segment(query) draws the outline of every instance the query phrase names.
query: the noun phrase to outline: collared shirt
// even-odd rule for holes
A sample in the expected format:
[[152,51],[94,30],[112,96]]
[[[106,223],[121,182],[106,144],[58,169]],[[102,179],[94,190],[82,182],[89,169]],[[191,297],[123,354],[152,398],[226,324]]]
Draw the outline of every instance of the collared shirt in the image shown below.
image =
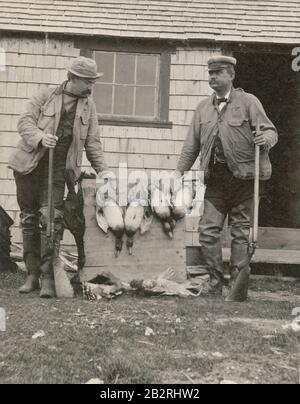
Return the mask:
[[[216,96],[217,100],[223,98],[227,99],[228,102],[230,96],[231,90],[231,88],[228,93],[223,97],[220,97]],[[223,109],[227,104],[227,102],[223,102],[218,105],[220,111],[224,110]]]
[[[226,164],[226,158],[225,156],[221,138],[219,132],[218,132],[215,139],[211,160],[212,158],[211,163],[213,164],[217,163]],[[231,88],[224,97],[218,97],[216,94],[216,100],[222,99],[226,99],[227,101],[219,103],[217,103],[217,106],[220,111],[221,114],[223,110],[226,107],[231,93]]]

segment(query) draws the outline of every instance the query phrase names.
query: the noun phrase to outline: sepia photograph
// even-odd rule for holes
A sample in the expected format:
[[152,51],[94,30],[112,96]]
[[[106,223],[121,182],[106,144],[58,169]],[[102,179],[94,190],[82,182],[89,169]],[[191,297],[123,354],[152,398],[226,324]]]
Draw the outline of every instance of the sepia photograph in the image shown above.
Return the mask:
[[0,385],[57,385],[89,384],[98,386],[88,392],[90,399],[135,401],[142,399],[201,399],[201,385],[300,384],[300,0],[0,0]]

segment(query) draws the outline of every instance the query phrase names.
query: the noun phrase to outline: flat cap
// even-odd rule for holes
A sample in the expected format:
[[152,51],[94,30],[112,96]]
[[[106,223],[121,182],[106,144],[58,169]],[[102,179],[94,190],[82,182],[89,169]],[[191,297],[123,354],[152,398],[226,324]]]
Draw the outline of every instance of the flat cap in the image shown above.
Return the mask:
[[237,60],[235,58],[226,56],[217,56],[210,58],[207,63],[208,63],[208,70],[210,71],[214,71],[221,70],[228,67],[229,66],[234,66],[234,68],[237,64]]
[[95,61],[92,59],[81,56],[75,59],[74,59],[71,65],[68,69],[68,71],[76,76],[81,78],[92,79],[97,79],[103,76],[103,73],[98,73],[97,65]]

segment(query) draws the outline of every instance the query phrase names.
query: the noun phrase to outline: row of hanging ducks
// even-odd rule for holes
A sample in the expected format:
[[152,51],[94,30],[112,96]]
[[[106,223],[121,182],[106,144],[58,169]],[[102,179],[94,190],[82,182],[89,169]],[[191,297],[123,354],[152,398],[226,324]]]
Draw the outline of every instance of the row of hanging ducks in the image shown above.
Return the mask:
[[[134,241],[135,237],[138,232],[142,235],[146,234],[150,229],[155,215],[161,222],[164,233],[172,240],[174,237],[174,232],[177,222],[185,217],[193,208],[193,203],[196,193],[195,187],[185,186],[177,192],[173,194],[164,192],[160,186],[149,191],[145,195],[145,191],[140,194],[138,198],[135,194],[129,192],[128,201],[128,206],[124,208],[119,206],[113,199],[107,198],[101,207],[96,206],[96,217],[98,225],[106,235],[110,229],[115,237],[115,256],[118,257],[123,249],[123,238],[126,233],[127,236],[127,248],[130,255],[133,254]],[[100,197],[103,202],[103,195]]]

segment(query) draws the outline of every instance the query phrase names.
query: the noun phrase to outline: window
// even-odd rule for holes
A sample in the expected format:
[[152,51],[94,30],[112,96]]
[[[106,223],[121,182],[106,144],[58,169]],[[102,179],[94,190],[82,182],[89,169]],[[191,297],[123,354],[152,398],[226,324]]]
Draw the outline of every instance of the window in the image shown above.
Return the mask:
[[[159,53],[130,53],[110,51],[94,51],[94,57],[99,69],[105,74],[97,82],[95,86],[93,95],[101,121],[112,121],[150,123],[168,123],[169,99],[169,73],[170,65],[169,58]],[[165,78],[167,73],[167,81]]]

